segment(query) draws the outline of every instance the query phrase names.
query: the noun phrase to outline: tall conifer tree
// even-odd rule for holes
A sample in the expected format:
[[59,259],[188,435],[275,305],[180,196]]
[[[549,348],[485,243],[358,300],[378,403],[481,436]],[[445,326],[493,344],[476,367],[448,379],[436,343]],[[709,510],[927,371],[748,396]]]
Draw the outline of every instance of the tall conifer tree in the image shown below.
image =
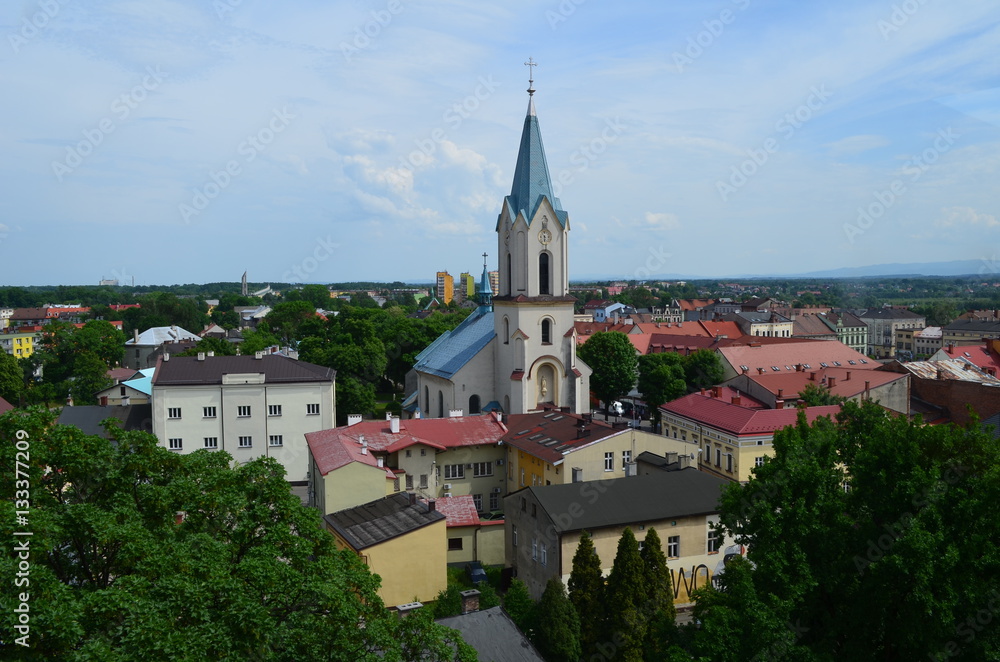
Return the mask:
[[601,562],[590,535],[584,530],[573,559],[572,569],[568,584],[570,600],[576,610],[580,622],[583,657],[587,660],[596,653],[596,646],[603,630],[603,621],[605,612],[604,593],[604,580],[601,569]]
[[640,662],[643,658],[643,646],[647,629],[647,619],[643,609],[647,600],[647,593],[644,584],[646,577],[636,538],[631,530],[626,528],[619,540],[616,557],[607,582],[605,603],[608,607],[608,616],[606,621],[604,641],[614,642],[615,650],[613,660],[624,662]]

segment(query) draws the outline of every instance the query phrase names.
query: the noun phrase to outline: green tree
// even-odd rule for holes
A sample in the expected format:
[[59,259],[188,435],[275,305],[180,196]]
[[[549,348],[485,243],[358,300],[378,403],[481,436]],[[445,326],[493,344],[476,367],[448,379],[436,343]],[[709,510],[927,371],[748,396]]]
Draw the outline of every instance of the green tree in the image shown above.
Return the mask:
[[311,302],[300,300],[298,301],[289,301],[276,304],[262,321],[259,327],[276,335],[287,343],[297,339],[300,326],[308,319],[315,317],[315,307]]
[[74,331],[71,336],[72,346],[74,353],[91,352],[95,355],[109,367],[114,367],[120,365],[124,356],[126,338],[122,332],[109,322],[101,320],[90,320],[82,327]]
[[688,388],[691,392],[718,384],[723,380],[724,372],[719,356],[713,351],[706,349],[699,349],[684,358],[684,369]]
[[370,416],[374,412],[376,401],[376,394],[373,385],[364,383],[352,376],[342,376],[338,374],[336,380],[336,408],[338,425],[345,425],[347,421],[347,416],[351,414],[359,414],[363,416]]
[[650,528],[647,532],[640,555],[643,563],[644,579],[643,584],[646,589],[644,609],[648,622],[647,637],[644,647],[644,658],[650,662],[667,659],[671,648],[676,638],[675,626],[676,610],[674,605],[672,582],[661,540],[655,528]]
[[605,599],[605,581],[602,573],[601,562],[588,531],[583,531],[572,562],[572,568],[568,583],[568,596],[579,617],[581,630],[581,644],[584,658],[588,659],[598,653],[597,648],[602,632],[607,603]]
[[[1000,645],[998,628],[975,629],[968,622],[988,606],[1000,603],[995,583],[984,578],[1000,576],[1000,525],[993,506],[1000,495],[1000,441],[972,427],[930,426],[888,413],[876,404],[845,402],[835,422],[824,416],[808,426],[802,413],[798,424],[774,434],[774,455],[746,485],[732,484],[723,492],[719,520],[730,535],[748,547],[748,563],[736,574],[728,566],[722,580],[730,596],[713,600],[701,619],[705,629],[729,638],[763,623],[756,653],[767,653],[767,659],[915,660],[919,659],[994,660]],[[776,652],[790,649],[786,628],[773,625],[789,623],[795,625],[794,644],[810,654]],[[715,659],[747,659],[735,654]]]
[[[430,660],[476,659],[451,631],[424,620],[408,624],[387,611],[378,596],[379,581],[355,554],[337,550],[332,537],[321,525],[318,516],[289,491],[282,466],[270,457],[236,465],[226,452],[199,451],[184,456],[164,449],[151,434],[113,430],[114,441],[88,435],[73,427],[53,425],[55,414],[35,407],[0,416],[0,468],[14,476],[16,439],[31,447],[26,479],[31,485],[30,589],[30,646],[17,648],[16,658],[30,662],[45,660],[225,659],[286,660],[318,659],[352,661],[411,660],[418,649]],[[13,541],[16,483],[0,480],[0,534]],[[8,633],[16,633],[18,593],[0,590],[0,626]],[[15,578],[18,554],[0,554],[0,572]],[[9,634],[0,649],[12,654]]]
[[331,303],[330,291],[326,286],[318,284],[306,284],[301,289],[289,291],[286,297],[288,301],[306,301],[310,303],[314,309],[330,309],[330,301]]
[[847,398],[833,394],[826,385],[818,385],[813,383],[805,385],[804,389],[797,394],[799,399],[803,400],[807,406],[816,406],[840,404]]
[[16,358],[0,349],[0,396],[15,406],[20,404],[20,398],[24,388],[24,378],[21,365]]
[[604,402],[606,416],[610,404],[618,398],[627,394],[634,387],[637,377],[637,363],[636,350],[625,334],[619,332],[596,332],[578,349],[578,354],[593,370],[590,382],[592,391]]
[[565,587],[559,578],[551,578],[547,583],[538,606],[537,628],[535,632],[534,642],[538,650],[547,662],[576,662],[580,659],[582,652],[580,641],[580,622],[574,607],[567,597]]
[[177,355],[180,356],[196,356],[200,353],[204,353],[213,352],[215,356],[231,356],[236,355],[236,345],[222,338],[208,337],[204,337],[194,346]]
[[97,355],[91,352],[83,352],[76,357],[70,388],[70,393],[76,406],[97,404],[96,394],[101,391],[114,385],[114,380],[107,375],[108,367]]
[[526,584],[522,580],[514,578],[503,599],[503,605],[508,614],[517,626],[525,633],[530,634],[534,628],[533,618],[535,614],[535,603],[532,599]]
[[643,658],[643,648],[647,632],[647,616],[644,610],[646,603],[645,573],[636,538],[630,529],[626,527],[619,541],[615,560],[607,580],[604,603],[608,612],[604,630],[605,641],[613,642],[617,645],[612,659],[619,662],[640,662]]
[[659,410],[659,406],[682,396],[687,392],[687,386],[683,360],[680,355],[672,352],[642,355],[638,359],[638,390],[652,411],[655,421],[659,424],[661,415]]
[[241,355],[253,355],[258,351],[262,351],[269,347],[280,344],[280,338],[266,329],[247,329],[242,332],[243,341],[237,346]]

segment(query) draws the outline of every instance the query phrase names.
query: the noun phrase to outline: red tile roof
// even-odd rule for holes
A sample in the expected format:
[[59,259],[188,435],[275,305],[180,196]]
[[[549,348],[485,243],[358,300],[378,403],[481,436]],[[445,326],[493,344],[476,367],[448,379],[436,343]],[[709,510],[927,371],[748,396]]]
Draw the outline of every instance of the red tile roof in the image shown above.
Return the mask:
[[507,416],[507,426],[509,430],[503,437],[503,443],[510,445],[551,464],[561,463],[566,454],[609,437],[624,433],[628,429],[616,429],[606,423],[594,420],[586,425],[587,436],[579,437],[580,424],[584,420],[583,416],[559,411],[528,413]]
[[[759,436],[765,434],[772,434],[777,430],[796,423],[798,412],[797,408],[771,409],[751,408],[733,404],[729,401],[697,393],[693,393],[661,406],[661,411],[684,417],[725,432],[739,436]],[[835,416],[840,410],[840,405],[806,407],[806,420],[810,423],[820,416]]]
[[[835,362],[840,362],[842,366],[850,369],[871,370],[878,368],[881,364],[836,340],[813,340],[789,338],[762,338],[753,337],[734,343],[724,343],[718,352],[738,375],[741,371],[741,366],[746,364],[751,374],[758,373],[758,368],[763,368],[765,372],[794,372],[796,364],[809,365],[808,371],[822,368],[822,362],[835,367]],[[779,371],[774,371],[772,367],[778,367]]]
[[445,515],[447,527],[477,526],[481,523],[472,495],[449,497],[440,497],[435,500],[435,506],[438,511]]
[[972,345],[962,346],[946,345],[940,350],[950,358],[955,359],[964,359],[983,369],[990,367],[995,369],[1000,367],[1000,358],[986,346],[982,345]]
[[[491,415],[401,420],[398,434],[391,432],[389,420],[362,421],[352,426],[344,426],[305,434],[308,445],[322,474],[357,460],[360,454],[362,436],[370,452],[365,457],[371,458],[371,453],[390,453],[419,443],[437,449],[482,445],[496,445],[508,429]],[[345,449],[351,452],[345,456]]]
[[[834,378],[834,386],[830,390],[832,394],[848,398],[864,393],[866,381],[870,388],[877,388],[907,376],[903,374],[879,370],[859,370],[854,366],[836,368],[835,367],[789,373],[785,372],[777,373],[772,372],[762,375],[748,375],[748,378],[776,396],[780,388],[783,392],[783,398],[794,400],[801,391],[810,383],[829,387],[830,378]],[[815,380],[809,378],[815,373]]]
[[14,406],[4,399],[5,398],[0,397],[0,415],[1,415],[15,408]]

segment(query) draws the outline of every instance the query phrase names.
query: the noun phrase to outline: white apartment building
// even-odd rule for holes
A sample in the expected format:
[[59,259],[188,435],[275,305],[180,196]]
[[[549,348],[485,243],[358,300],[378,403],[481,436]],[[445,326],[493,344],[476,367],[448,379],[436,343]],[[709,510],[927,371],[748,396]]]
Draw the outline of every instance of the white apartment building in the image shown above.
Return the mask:
[[262,456],[274,457],[286,468],[286,479],[293,485],[307,485],[309,453],[304,434],[335,426],[335,373],[333,369],[281,356],[261,353],[252,356],[230,356],[164,357],[157,367],[152,383],[153,431],[163,446],[178,453],[189,453],[199,449],[224,450],[241,463]]

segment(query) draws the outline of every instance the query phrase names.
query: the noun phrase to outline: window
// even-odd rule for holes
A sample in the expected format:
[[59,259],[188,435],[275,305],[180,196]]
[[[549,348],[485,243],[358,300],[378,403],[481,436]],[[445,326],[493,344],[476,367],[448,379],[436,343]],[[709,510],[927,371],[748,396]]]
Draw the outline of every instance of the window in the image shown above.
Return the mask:
[[168,441],[169,449],[174,451],[178,451],[182,450],[182,438],[170,438]]
[[499,500],[500,494],[495,492],[490,494],[489,501],[489,505],[490,511],[494,511],[499,509]]
[[272,447],[283,447],[283,435],[269,435],[269,445]]
[[474,505],[478,513],[483,511],[482,503],[483,504],[482,494],[474,494],[473,497]]
[[268,416],[282,416],[282,405],[268,405]]
[[422,457],[426,455],[426,449],[422,448],[420,450],[420,454]]
[[622,467],[623,471],[626,470],[627,463],[631,462],[631,450],[622,451]]
[[445,480],[458,479],[464,479],[464,464],[453,464],[451,465],[445,465],[444,470],[445,471],[444,476]]
[[680,536],[669,536],[667,544],[667,558],[679,558],[679,548]]
[[307,415],[319,415],[320,411],[320,407],[318,403],[307,404]]
[[168,408],[168,419],[181,419],[181,408],[177,408]]
[[393,484],[394,486],[394,492],[399,492],[400,490],[400,481],[398,477],[396,477]]
[[522,512],[526,512],[526,499],[522,496],[520,506],[521,504],[521,510]]
[[419,489],[428,489],[428,474],[421,474],[419,477]]
[[469,414],[477,414],[481,413],[481,401],[479,395],[475,394],[469,397]]
[[517,547],[518,541],[517,531],[517,527],[516,525],[512,525],[512,545],[513,547]]
[[727,466],[726,470],[731,473],[733,470],[733,454],[728,452],[727,457]]
[[756,457],[755,458],[755,467],[758,467],[763,466],[765,460],[765,456],[758,456]]
[[604,456],[604,471],[614,471],[614,456],[613,452],[606,452]]
[[718,552],[721,546],[721,540],[719,536],[718,531],[710,526],[707,536],[707,550],[709,554],[719,553]]
[[493,462],[480,462],[473,464],[473,477],[485,477],[493,475]]
[[463,542],[462,538],[448,538],[448,551],[461,551],[463,548]]
[[[125,386],[121,386],[120,389],[120,394],[121,396],[125,396],[126,394],[126,388]],[[19,350],[18,353],[20,353]]]
[[405,457],[409,458],[410,456],[411,458],[411,450],[406,450],[405,453]]
[[[526,485],[525,480],[525,469],[521,467],[520,474],[520,486],[523,486],[522,487]],[[523,506],[522,509],[523,511]]]
[[204,437],[203,442],[204,448],[209,449],[218,449],[218,437]]
[[538,558],[538,548],[537,539],[533,538],[532,541],[532,560],[537,562]]
[[547,547],[546,545],[542,545],[541,550],[541,563],[543,566],[547,565]]
[[251,417],[251,406],[238,406],[238,417]]
[[407,474],[405,478],[406,489],[409,490],[413,490],[414,485],[413,480],[413,476],[409,474]]
[[551,321],[547,319],[543,319],[541,326],[541,340],[542,344],[551,344]]
[[546,295],[551,294],[550,263],[550,255],[544,252],[539,255],[539,294]]
[[252,448],[252,436],[240,436],[238,439],[238,444],[240,448]]
[[217,418],[217,408],[213,406],[209,407],[203,407],[203,418]]
[[716,456],[715,463],[716,467],[721,467],[721,449],[717,448],[716,449]]
[[537,504],[533,503],[532,504],[531,511],[531,515],[533,518],[537,518]]

